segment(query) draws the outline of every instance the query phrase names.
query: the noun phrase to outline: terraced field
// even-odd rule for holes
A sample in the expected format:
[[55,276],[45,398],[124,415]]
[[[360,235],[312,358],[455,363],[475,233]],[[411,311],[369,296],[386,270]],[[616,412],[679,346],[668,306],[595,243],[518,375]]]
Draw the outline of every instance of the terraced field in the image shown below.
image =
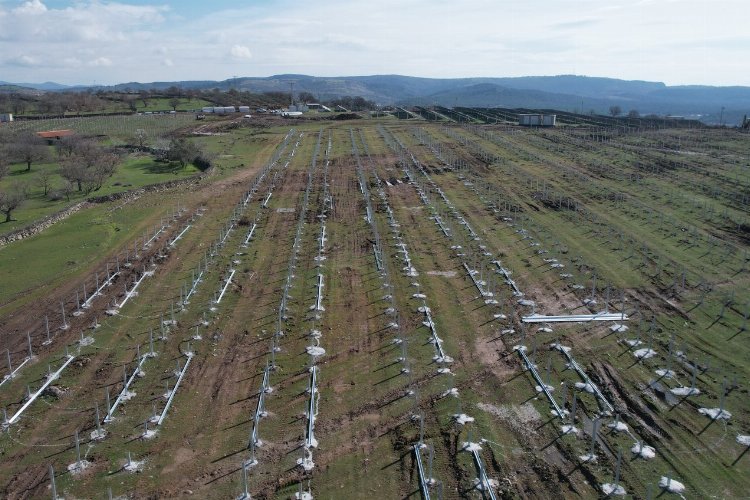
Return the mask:
[[[6,412],[0,442],[0,490],[6,498],[103,498],[251,498],[592,498],[623,494],[633,497],[742,498],[750,488],[750,430],[748,362],[750,184],[747,135],[724,129],[623,130],[598,124],[531,130],[504,125],[415,120],[307,121],[257,130],[241,129],[200,139],[234,165],[221,176],[149,194],[123,206],[113,203],[82,212],[29,239],[0,247],[0,265],[18,281],[17,265],[36,272],[0,305],[0,348],[8,350],[0,401]],[[48,264],[51,247],[74,230],[80,237],[56,248],[56,265]],[[101,223],[118,227],[116,236],[98,237]],[[98,249],[77,258],[86,243]]]

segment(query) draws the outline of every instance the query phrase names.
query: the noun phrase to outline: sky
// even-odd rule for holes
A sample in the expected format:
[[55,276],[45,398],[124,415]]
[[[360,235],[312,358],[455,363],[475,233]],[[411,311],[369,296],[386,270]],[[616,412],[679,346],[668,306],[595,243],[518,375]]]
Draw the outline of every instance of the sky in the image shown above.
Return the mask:
[[750,8],[745,0],[247,0],[0,0],[0,81],[36,83],[50,81],[66,84],[111,84],[137,81],[222,80],[238,76],[266,76],[291,73],[325,76],[388,74],[448,78],[571,74],[664,82],[669,85],[750,85]]

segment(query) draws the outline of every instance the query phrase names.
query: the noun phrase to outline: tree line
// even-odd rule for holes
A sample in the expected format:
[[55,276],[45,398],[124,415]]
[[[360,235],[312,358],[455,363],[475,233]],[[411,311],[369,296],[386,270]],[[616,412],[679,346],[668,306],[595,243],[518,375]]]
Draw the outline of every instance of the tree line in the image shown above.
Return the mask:
[[215,89],[204,90],[170,87],[163,90],[97,90],[73,91],[37,92],[0,92],[0,113],[11,113],[18,116],[55,116],[93,114],[109,112],[135,112],[147,108],[152,100],[164,99],[163,108],[175,110],[183,103],[189,105],[193,103],[195,109],[201,107],[201,102],[208,102],[218,106],[245,105],[256,107],[279,108],[289,104],[289,93],[267,92],[261,94],[233,89],[226,91]]
[[[6,132],[0,135],[0,181],[9,174],[10,165],[21,164],[26,166],[20,173],[33,175],[18,175],[18,179],[0,186],[0,214],[5,215],[5,222],[12,221],[12,215],[30,196],[32,187],[37,187],[45,198],[51,201],[69,200],[74,193],[88,195],[102,188],[107,180],[115,173],[122,160],[122,152],[103,145],[93,138],[74,135],[55,140],[53,147],[43,138],[32,132],[13,134]],[[212,166],[212,157],[188,139],[178,137],[167,141],[162,141],[152,148],[146,146],[147,134],[140,129],[134,133],[132,147],[151,152],[157,161],[176,162],[182,169],[191,164],[203,171]],[[41,167],[32,174],[32,166],[56,162],[57,168]],[[64,181],[60,186],[59,177]]]
[[[216,89],[187,89],[176,86],[172,86],[165,89],[143,89],[135,90],[128,88],[120,90],[90,89],[83,91],[23,92],[0,92],[0,113],[12,113],[18,116],[56,116],[93,114],[109,112],[135,112],[148,108],[150,101],[157,99],[167,100],[164,109],[176,110],[180,105],[193,103],[196,110],[203,101],[218,106],[246,105],[255,108],[262,107],[270,109],[276,109],[288,106],[292,100],[291,92],[280,91],[268,91],[260,93],[235,89],[224,90]],[[294,101],[300,103],[321,103],[333,107],[340,106],[351,111],[360,111],[376,109],[375,103],[359,96],[346,96],[322,101],[310,92],[303,91],[294,95]]]

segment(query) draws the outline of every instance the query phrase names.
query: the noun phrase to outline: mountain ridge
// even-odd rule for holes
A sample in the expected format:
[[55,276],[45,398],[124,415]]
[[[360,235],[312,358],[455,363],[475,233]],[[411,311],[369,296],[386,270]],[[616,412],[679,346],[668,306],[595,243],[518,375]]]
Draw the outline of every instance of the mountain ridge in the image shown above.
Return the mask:
[[558,109],[582,112],[608,113],[610,107],[617,106],[625,113],[631,110],[644,114],[668,114],[695,117],[710,123],[725,119],[729,123],[735,122],[750,111],[750,87],[738,86],[676,85],[671,87],[661,82],[578,75],[503,77],[431,78],[391,74],[375,75],[322,77],[291,73],[259,77],[240,77],[220,81],[208,80],[165,81],[145,83],[130,82],[107,86],[67,86],[53,82],[38,84],[7,84],[47,91],[124,90],[136,91],[156,89],[163,90],[173,86],[204,90],[211,89],[262,92],[289,92],[293,82],[295,93],[309,92],[322,101],[348,96],[360,96],[382,105],[432,104],[489,107],[493,106]]

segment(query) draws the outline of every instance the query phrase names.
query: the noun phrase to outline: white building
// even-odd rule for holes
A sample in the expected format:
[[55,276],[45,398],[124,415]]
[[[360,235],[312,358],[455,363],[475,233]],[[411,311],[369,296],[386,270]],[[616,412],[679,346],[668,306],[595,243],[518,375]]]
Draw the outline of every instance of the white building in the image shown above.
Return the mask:
[[556,122],[556,114],[548,114],[534,113],[532,114],[519,114],[519,125],[524,126],[541,126],[550,127],[555,126]]

